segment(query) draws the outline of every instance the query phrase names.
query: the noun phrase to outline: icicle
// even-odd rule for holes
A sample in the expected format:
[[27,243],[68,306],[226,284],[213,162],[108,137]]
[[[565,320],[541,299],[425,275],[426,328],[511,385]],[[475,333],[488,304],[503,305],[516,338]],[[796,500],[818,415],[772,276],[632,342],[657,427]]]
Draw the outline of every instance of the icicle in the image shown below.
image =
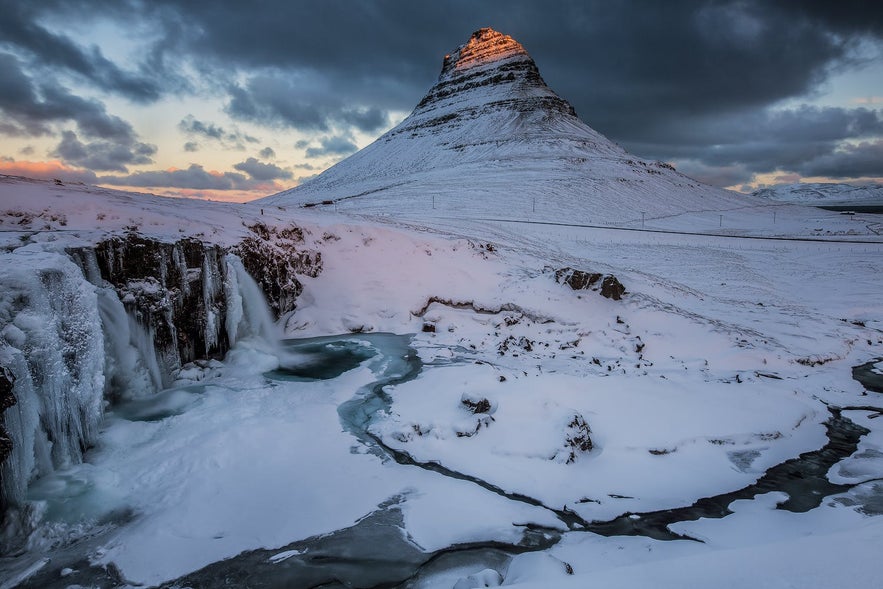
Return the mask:
[[5,286],[0,293],[0,334],[8,367],[16,378],[13,393],[19,403],[4,414],[4,422],[14,442],[12,453],[3,466],[3,496],[10,502],[20,502],[29,481],[56,468],[82,461],[82,450],[95,442],[103,409],[105,349],[95,287],[87,281],[74,263],[64,255],[32,251],[23,248],[11,254],[0,254],[0,281]]
[[3,413],[4,424],[14,444],[12,453],[0,467],[2,478],[2,487],[0,493],[6,501],[16,502],[24,497],[31,474],[37,471],[38,455],[42,457],[41,463],[52,465],[44,435],[38,440],[40,432],[40,404],[38,394],[34,391],[25,356],[20,350],[10,346],[3,346],[0,350],[0,362],[16,377],[13,392],[17,402]]
[[[105,392],[108,397],[137,397],[155,392],[163,387],[164,381],[158,362],[152,334],[125,309],[112,285],[102,278],[95,248],[81,248],[69,252],[89,282],[97,287],[98,309],[101,320],[106,352],[106,364],[105,369],[106,385]],[[114,257],[110,247],[109,263],[113,265]]]
[[219,297],[222,293],[223,282],[215,250],[211,248],[205,248],[204,253],[202,272],[202,290],[203,304],[205,311],[205,325],[204,332],[205,348],[204,352],[207,356],[210,351],[218,346],[220,333],[220,327],[218,301]]
[[126,310],[112,287],[105,287],[98,290],[98,308],[105,340],[106,356],[106,392],[109,398],[118,397],[134,398],[151,394],[162,388],[163,382],[151,336]]

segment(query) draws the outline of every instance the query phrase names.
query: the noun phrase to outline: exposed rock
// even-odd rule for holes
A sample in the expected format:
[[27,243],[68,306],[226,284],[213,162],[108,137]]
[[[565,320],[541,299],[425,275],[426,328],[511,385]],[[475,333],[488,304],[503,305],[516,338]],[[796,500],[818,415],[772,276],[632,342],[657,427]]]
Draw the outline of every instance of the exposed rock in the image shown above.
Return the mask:
[[567,267],[555,271],[555,278],[557,282],[568,285],[574,290],[590,290],[598,292],[604,297],[615,300],[620,300],[627,290],[614,275],[605,275],[598,273],[591,273]]
[[9,408],[16,404],[16,399],[12,392],[15,380],[14,376],[7,368],[0,366],[0,464],[3,463],[12,451],[13,443],[11,438],[3,426],[2,414]]
[[600,292],[603,297],[615,300],[620,300],[623,294],[625,294],[626,290],[616,277],[612,275],[608,275],[603,278]]
[[[404,125],[399,131],[425,131],[437,126],[462,125],[465,120],[475,119],[483,113],[504,110],[527,113],[544,112],[547,117],[563,116],[577,118],[572,106],[549,90],[542,78],[536,65],[523,46],[509,36],[488,28],[483,28],[473,33],[468,42],[444,58],[439,79],[417,106],[412,116],[419,125],[410,126]],[[483,87],[517,88],[517,92],[508,93],[502,90],[496,91],[503,100],[487,101],[477,109],[454,111],[446,109],[451,102],[457,101]],[[435,118],[428,117],[421,120],[420,114],[433,112],[437,110],[448,110]]]
[[163,243],[135,233],[129,233],[123,237],[115,236],[98,244],[93,248],[80,248],[69,252],[91,282],[98,284],[105,282],[113,286],[128,312],[152,333],[157,355],[165,375],[197,358],[222,356],[229,347],[227,335],[223,328],[226,309],[224,287],[227,271],[224,256],[226,252],[220,246],[207,244],[195,239],[183,239],[173,243]]
[[533,351],[534,345],[537,343],[524,336],[517,337],[510,335],[498,344],[498,355],[504,355],[509,352],[513,352],[513,356],[521,352],[529,352]]
[[478,397],[464,393],[461,397],[461,404],[474,414],[486,414],[492,412],[492,406],[490,401],[486,398],[482,397]]
[[571,464],[575,462],[579,454],[588,453],[593,449],[593,443],[591,439],[591,429],[583,417],[576,413],[566,428],[568,432],[565,441],[565,448],[568,452],[565,464]]
[[568,285],[574,290],[588,290],[602,278],[602,274],[598,273],[591,273],[567,267],[556,271],[555,276],[557,282]]
[[316,277],[322,270],[321,252],[309,250],[303,247],[304,231],[295,225],[279,229],[258,223],[248,228],[255,234],[244,239],[231,250],[240,257],[246,270],[258,283],[265,294],[275,319],[294,309],[296,300],[304,288],[295,276],[300,275]]

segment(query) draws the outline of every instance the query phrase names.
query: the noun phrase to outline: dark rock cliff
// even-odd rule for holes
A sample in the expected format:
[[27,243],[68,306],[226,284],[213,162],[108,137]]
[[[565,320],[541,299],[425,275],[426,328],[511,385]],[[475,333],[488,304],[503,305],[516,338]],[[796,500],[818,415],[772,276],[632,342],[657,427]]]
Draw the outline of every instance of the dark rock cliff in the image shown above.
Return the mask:
[[170,243],[150,239],[136,233],[112,237],[91,248],[71,249],[69,253],[82,269],[87,278],[95,284],[108,283],[113,286],[126,309],[139,323],[150,331],[162,370],[166,374],[195,359],[221,357],[229,350],[229,336],[224,328],[227,309],[225,285],[231,280],[225,257],[229,252],[239,256],[245,269],[260,285],[275,319],[293,310],[303,288],[296,275],[316,276],[321,270],[321,254],[304,248],[303,231],[295,226],[278,228],[257,224],[250,227],[251,233],[228,251],[220,246],[189,238]]
[[[11,372],[4,367],[0,367],[0,417],[10,407],[16,404],[16,399],[12,393],[15,379]],[[2,424],[2,419],[0,419],[0,465],[8,457],[12,450],[13,444],[10,436]]]
[[165,374],[196,358],[222,356],[228,349],[227,333],[222,329],[226,306],[223,288],[227,272],[222,248],[192,239],[183,239],[173,243],[165,243],[149,239],[135,233],[116,236],[97,244],[94,248],[78,248],[69,252],[91,282],[99,284],[103,281],[112,285],[129,313],[152,334],[157,354]]
[[257,281],[268,300],[269,306],[276,320],[294,308],[295,302],[303,288],[296,275],[316,277],[322,269],[322,260],[320,252],[310,250],[303,248],[304,238],[303,230],[295,226],[279,228],[267,226],[261,222],[249,227],[252,232],[231,250],[240,257],[247,272]]

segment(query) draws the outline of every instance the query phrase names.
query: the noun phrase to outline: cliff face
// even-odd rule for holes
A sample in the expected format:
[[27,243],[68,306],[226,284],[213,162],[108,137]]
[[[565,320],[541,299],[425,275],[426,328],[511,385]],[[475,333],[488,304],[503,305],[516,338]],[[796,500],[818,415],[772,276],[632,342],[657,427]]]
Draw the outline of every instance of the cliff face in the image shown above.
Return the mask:
[[295,307],[295,301],[304,288],[295,276],[299,275],[315,277],[321,272],[322,264],[321,253],[303,248],[304,238],[303,231],[295,226],[281,228],[271,227],[261,223],[248,227],[253,232],[231,250],[242,259],[245,270],[257,281],[268,300],[274,319],[278,319]]
[[94,444],[105,405],[121,396],[148,395],[173,382],[175,371],[195,359],[222,357],[238,338],[262,332],[271,319],[268,305],[277,319],[292,310],[302,289],[297,274],[316,276],[321,270],[321,256],[304,248],[302,231],[297,227],[273,228],[258,224],[237,246],[226,248],[189,238],[167,243],[134,233],[113,236],[90,247],[70,248],[64,253],[19,250],[0,254],[0,274],[5,288],[0,289],[0,506],[21,501],[31,480],[63,466],[80,462],[85,451]]
[[197,358],[222,356],[229,347],[227,335],[223,328],[226,308],[224,285],[227,273],[223,249],[215,245],[204,244],[197,239],[185,239],[172,243],[157,242],[134,233],[123,236],[117,236],[97,244],[94,248],[80,248],[69,252],[90,282],[99,286],[106,282],[114,288],[126,309],[138,323],[146,328],[151,335],[162,373],[168,375],[183,364]]

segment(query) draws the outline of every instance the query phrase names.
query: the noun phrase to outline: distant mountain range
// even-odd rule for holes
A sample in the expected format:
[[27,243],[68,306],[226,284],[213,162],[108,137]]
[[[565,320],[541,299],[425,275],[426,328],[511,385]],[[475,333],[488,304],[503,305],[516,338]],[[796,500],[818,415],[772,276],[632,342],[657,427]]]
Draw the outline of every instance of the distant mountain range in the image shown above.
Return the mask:
[[796,184],[782,184],[761,189],[754,192],[754,196],[779,202],[809,205],[825,205],[874,204],[883,206],[883,185],[875,184],[861,186],[838,183],[800,183]]
[[767,201],[708,186],[678,172],[669,164],[635,157],[581,121],[570,104],[548,88],[531,56],[516,40],[487,27],[474,32],[469,41],[445,57],[439,79],[407,118],[372,144],[300,186],[260,200],[264,205],[315,206],[334,204],[344,210],[380,214],[422,213],[431,208],[464,215],[509,217],[532,213],[579,222],[616,222],[680,214],[692,211],[714,211],[762,205]]

